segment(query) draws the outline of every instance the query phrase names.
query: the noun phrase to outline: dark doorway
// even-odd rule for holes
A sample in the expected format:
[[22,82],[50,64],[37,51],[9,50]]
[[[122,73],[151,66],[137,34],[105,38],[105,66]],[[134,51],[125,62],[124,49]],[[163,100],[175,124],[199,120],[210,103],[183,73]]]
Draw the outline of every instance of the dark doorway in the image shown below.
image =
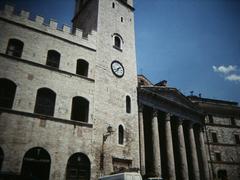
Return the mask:
[[67,165],[66,176],[66,180],[90,180],[91,168],[90,161],[88,157],[85,154],[81,153],[74,153],[69,159]]
[[86,98],[80,97],[74,97],[72,101],[72,108],[71,119],[73,120],[85,122],[88,122],[88,118],[89,104],[88,100],[84,99]]
[[4,158],[4,154],[2,148],[0,146],[0,170],[1,172],[3,160]]
[[218,170],[218,174],[217,172],[218,176],[218,179],[221,180],[227,180],[228,179],[227,176],[227,171],[225,170]]
[[26,153],[23,159],[22,170],[22,174],[21,172],[22,178],[22,179],[27,180],[48,180],[49,178],[51,161],[49,153],[44,149],[40,147],[35,147],[26,152]]
[[0,106],[6,108],[12,108],[13,104],[16,91],[16,84],[13,82],[7,79],[0,79]]

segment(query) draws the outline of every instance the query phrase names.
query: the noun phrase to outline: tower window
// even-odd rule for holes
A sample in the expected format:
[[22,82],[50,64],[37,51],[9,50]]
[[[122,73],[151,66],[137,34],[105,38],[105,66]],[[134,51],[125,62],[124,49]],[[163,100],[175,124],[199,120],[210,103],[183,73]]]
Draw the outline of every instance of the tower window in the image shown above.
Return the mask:
[[212,137],[212,141],[213,143],[217,143],[218,141],[217,137],[217,133],[211,133]]
[[121,22],[123,22],[123,17],[121,17]]
[[115,8],[115,3],[113,1],[112,6],[112,8]]
[[217,152],[215,154],[215,160],[217,161],[221,161],[221,153]]
[[0,170],[1,172],[2,165],[4,158],[4,154],[2,148],[0,146]]
[[91,166],[89,158],[84,154],[82,153],[74,153],[69,159],[67,164],[66,173],[66,180],[90,180],[91,168],[90,168]]
[[86,76],[87,78],[88,74],[88,69],[89,65],[88,62],[82,59],[78,59],[80,60],[77,60],[77,65],[76,74],[84,76]]
[[12,108],[15,96],[16,90],[16,84],[13,82],[7,79],[0,79],[0,106],[6,108]]
[[89,101],[82,97],[74,97],[72,101],[72,108],[71,119],[74,120],[84,122],[88,122],[89,106]]
[[115,36],[114,39],[114,46],[120,49],[121,49],[121,39],[117,36]]
[[23,42],[17,39],[10,39],[8,43],[8,45],[7,49],[6,54],[9,55],[13,56],[18,57],[20,58],[22,55],[23,48],[24,44]]
[[126,111],[127,113],[131,113],[131,100],[130,96],[126,96]]
[[61,54],[54,50],[49,50],[48,52],[46,65],[57,68],[59,68],[60,58]]
[[214,123],[213,118],[213,116],[212,115],[208,115],[209,120],[209,124],[210,122],[211,124]]
[[50,89],[46,88],[42,88],[37,91],[36,103],[35,106],[34,113],[43,114],[43,115],[52,116],[54,115],[55,101],[56,97],[56,93]]
[[118,132],[118,144],[119,144],[123,145],[124,141],[124,129],[122,125],[119,125]]
[[235,136],[235,140],[236,144],[240,144],[240,136],[236,134],[233,136]]
[[233,117],[230,118],[231,124],[231,125],[235,126],[236,125],[235,118]]
[[113,47],[117,49],[118,50],[122,51],[122,47],[123,41],[122,37],[118,34],[114,34],[113,37]]

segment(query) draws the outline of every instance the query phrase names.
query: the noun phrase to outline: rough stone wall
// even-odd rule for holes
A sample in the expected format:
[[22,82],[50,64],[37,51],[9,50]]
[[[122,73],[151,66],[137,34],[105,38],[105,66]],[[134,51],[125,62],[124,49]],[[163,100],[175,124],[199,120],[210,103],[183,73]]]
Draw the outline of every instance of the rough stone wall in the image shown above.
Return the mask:
[[[235,119],[236,125],[238,126],[234,126],[231,124],[231,120],[230,116],[228,117],[217,116],[213,116],[213,124],[207,124],[206,131],[209,141],[210,155],[209,160],[213,162],[210,165],[211,169],[215,175],[214,179],[217,179],[217,174],[218,170],[220,170],[224,169],[227,171],[228,179],[231,180],[235,180],[239,178],[240,166],[239,168],[240,158],[240,145],[236,143],[234,135],[237,134],[240,136],[239,119]],[[211,134],[213,132],[217,133],[217,137],[218,141],[217,143],[211,143],[213,142]],[[221,155],[221,161],[217,161],[215,153],[220,153]],[[207,123],[210,121],[207,118]]]
[[[128,159],[132,160],[132,167],[139,168],[138,122],[137,99],[137,91],[136,93],[137,82],[136,63],[135,50],[134,19],[133,12],[117,1],[115,0],[99,0],[98,33],[97,45],[99,49],[97,52],[95,89],[96,91],[95,102],[95,107],[96,127],[102,128],[102,131],[96,131],[96,139],[100,138],[102,132],[104,132],[109,124],[114,128],[115,132],[106,142],[106,149],[109,153],[105,162],[106,166],[105,173],[109,173],[113,171],[112,162],[112,156],[113,156],[123,159]],[[111,72],[111,64],[113,60],[117,60],[121,62],[125,69],[125,73],[122,78],[118,78]],[[117,131],[120,124],[125,128],[126,139],[124,145],[118,145],[117,138],[118,134]],[[123,40],[123,44],[122,51],[113,48],[113,34],[115,33],[119,34]],[[126,97],[128,94],[131,98],[131,114],[126,113]],[[115,8],[112,8],[112,2],[115,2]],[[121,17],[125,20],[121,23]]]
[[96,175],[95,159],[92,147],[91,145],[93,140],[92,135],[92,128],[69,125],[44,119],[34,118],[17,115],[10,114],[6,113],[2,113],[0,117],[0,143],[5,155],[3,165],[3,171],[8,172],[12,172],[20,174],[22,165],[22,161],[25,153],[30,149],[34,147],[41,147],[48,151],[51,157],[50,179],[54,180],[55,179],[65,179],[67,162],[69,157],[73,154],[77,152],[81,152],[87,155],[92,163],[91,167],[92,169],[92,178]]
[[[70,120],[71,114],[72,98],[76,96],[82,96],[89,100],[89,124],[94,124],[94,88],[95,64],[96,52],[92,47],[96,47],[93,43],[92,46],[85,46],[88,44],[78,44],[78,40],[70,42],[64,40],[45,33],[45,31],[35,31],[27,26],[20,26],[17,24],[0,19],[1,32],[0,33],[0,53],[5,55],[9,38],[15,38],[21,40],[24,44],[22,59],[36,63],[35,67],[30,63],[23,62],[10,57],[0,55],[0,67],[1,65],[0,77],[9,79],[16,83],[17,88],[12,110],[33,113],[35,104],[37,89],[45,87],[52,89],[56,94],[56,99],[54,117],[65,119],[66,121]],[[36,147],[41,147],[47,150],[51,157],[51,162],[50,179],[65,179],[65,171],[68,158],[73,154],[77,152],[81,152],[87,155],[91,161],[92,177],[96,177],[96,171],[95,154],[92,148],[93,134],[92,128],[82,126],[51,121],[48,119],[33,118],[22,115],[17,115],[5,113],[1,113],[0,118],[0,143],[5,155],[2,170],[6,172],[12,172],[20,174],[24,154],[31,148]],[[48,50],[55,50],[61,53],[60,65],[59,69],[74,74],[76,73],[76,63],[78,59],[85,59],[89,64],[89,78],[85,78],[52,70],[38,65],[45,65],[47,57]]]
[[84,6],[86,7],[84,8],[83,8],[79,10],[81,12],[77,12],[73,21],[74,32],[76,29],[74,28],[82,29],[84,33],[85,34],[89,34],[93,31],[97,31],[97,27],[98,13],[98,4],[96,0],[89,0],[88,4]]

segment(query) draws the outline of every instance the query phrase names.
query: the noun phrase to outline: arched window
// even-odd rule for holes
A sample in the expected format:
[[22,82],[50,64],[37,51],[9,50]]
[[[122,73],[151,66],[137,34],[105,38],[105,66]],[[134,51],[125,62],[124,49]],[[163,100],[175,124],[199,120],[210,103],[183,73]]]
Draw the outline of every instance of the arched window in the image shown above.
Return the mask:
[[122,49],[121,38],[119,36],[115,35],[114,38],[114,47],[118,49]]
[[0,106],[6,108],[12,108],[15,96],[16,90],[16,84],[13,82],[7,79],[0,79]]
[[10,39],[8,43],[8,45],[7,49],[6,54],[9,55],[13,56],[18,57],[20,58],[22,55],[23,48],[24,44],[23,42],[17,39]]
[[82,59],[78,59],[80,60],[77,60],[77,65],[76,74],[84,76],[86,76],[87,78],[88,74],[88,66],[89,66],[88,62]]
[[2,165],[4,158],[4,154],[2,148],[0,146],[0,170],[1,172]]
[[113,1],[112,6],[112,8],[115,8],[115,3]]
[[91,164],[89,159],[85,154],[81,153],[74,153],[69,159],[67,164],[66,175],[66,180],[90,180],[91,168]]
[[56,93],[50,89],[46,88],[40,88],[39,90],[38,88],[37,94],[35,106],[34,113],[42,114],[45,115],[52,116],[54,115],[55,101],[56,97]]
[[40,147],[36,147],[27,151],[23,159],[21,177],[23,179],[37,179],[48,180],[50,171],[51,159],[49,153],[44,149]]
[[126,111],[127,113],[131,113],[131,100],[130,96],[126,96]]
[[59,68],[60,58],[61,57],[60,53],[56,52],[58,51],[53,50],[49,50],[48,53],[47,58],[46,65],[57,68]]
[[124,141],[124,129],[122,125],[119,125],[118,132],[118,144],[119,144],[123,145]]
[[71,119],[74,120],[84,122],[88,122],[89,106],[89,101],[82,97],[74,97],[72,101],[72,108]]
[[228,179],[227,176],[227,171],[225,170],[218,170],[218,171],[217,175],[219,180],[227,180]]

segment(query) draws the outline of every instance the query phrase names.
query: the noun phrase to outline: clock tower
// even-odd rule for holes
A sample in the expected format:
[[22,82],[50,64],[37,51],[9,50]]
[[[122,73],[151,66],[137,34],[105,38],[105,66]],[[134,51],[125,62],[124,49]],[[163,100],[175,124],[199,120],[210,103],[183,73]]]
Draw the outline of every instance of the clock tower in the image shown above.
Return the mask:
[[[99,149],[104,144],[103,157],[97,160],[102,167],[97,167],[101,169],[103,174],[108,174],[118,170],[118,168],[139,168],[139,145],[138,122],[137,91],[136,92],[137,82],[136,60],[135,47],[134,16],[133,0],[76,0],[75,15],[73,19],[73,25],[74,29],[82,29],[85,37],[96,31],[97,37],[97,41],[95,65],[94,72],[95,76],[94,105],[94,120],[93,124],[94,128],[94,149]],[[112,127],[114,132],[103,142],[102,137],[108,126]]]

